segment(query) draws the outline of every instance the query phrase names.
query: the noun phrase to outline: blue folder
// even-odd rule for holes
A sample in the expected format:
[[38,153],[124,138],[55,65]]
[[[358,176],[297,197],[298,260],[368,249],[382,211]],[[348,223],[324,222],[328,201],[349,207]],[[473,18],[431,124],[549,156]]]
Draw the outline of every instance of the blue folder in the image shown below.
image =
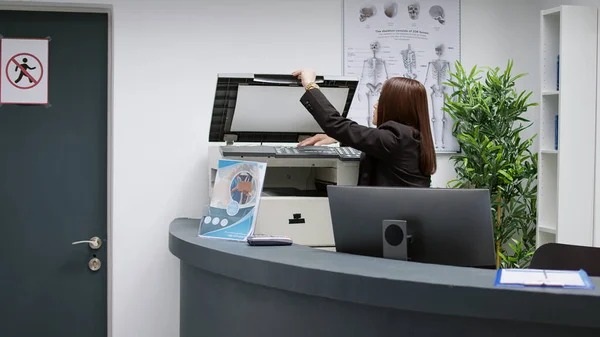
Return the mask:
[[[574,271],[545,270],[538,269],[499,269],[497,272],[494,286],[503,287],[545,287],[569,289],[595,289],[594,285],[588,275],[584,270]],[[539,280],[539,281],[519,283],[501,283],[502,274],[506,272],[513,272],[524,273],[531,272],[549,274],[573,274],[579,276],[583,282],[583,285],[569,285],[553,283],[550,281]]]

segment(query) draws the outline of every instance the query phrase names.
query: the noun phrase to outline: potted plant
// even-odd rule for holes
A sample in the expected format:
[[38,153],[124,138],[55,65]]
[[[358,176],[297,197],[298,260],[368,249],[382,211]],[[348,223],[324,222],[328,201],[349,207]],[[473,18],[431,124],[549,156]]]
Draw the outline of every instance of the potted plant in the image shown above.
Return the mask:
[[535,249],[537,201],[537,154],[530,151],[535,135],[527,139],[522,138],[521,133],[532,125],[522,114],[530,107],[538,105],[528,101],[532,93],[524,91],[518,92],[514,82],[527,74],[511,75],[513,63],[510,59],[505,70],[487,67],[479,68],[475,65],[468,74],[459,62],[455,62],[455,71],[450,73],[450,79],[445,83],[452,93],[446,96],[443,110],[452,117],[455,122],[452,133],[457,138],[462,152],[451,157],[454,164],[457,177],[448,183],[449,188],[489,188],[492,207],[491,211],[494,226],[497,257],[496,268],[526,268]]

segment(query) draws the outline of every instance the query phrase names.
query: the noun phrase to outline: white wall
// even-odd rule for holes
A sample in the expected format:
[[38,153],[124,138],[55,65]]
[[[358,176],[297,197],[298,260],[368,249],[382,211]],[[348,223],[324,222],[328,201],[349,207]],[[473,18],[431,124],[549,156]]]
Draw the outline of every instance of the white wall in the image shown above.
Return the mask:
[[543,9],[547,9],[555,7],[562,5],[566,5],[587,6],[591,6],[600,7],[600,0],[537,0],[541,2],[542,8]]
[[[514,61],[512,74],[525,73],[529,74],[517,81],[517,89],[533,91],[531,102],[539,102],[540,92],[540,68],[539,64],[540,36],[540,0],[462,0],[462,61],[465,67],[471,67],[475,65],[505,68],[509,58]],[[533,107],[528,110],[524,117],[537,124],[538,107]],[[527,130],[523,132],[523,138],[532,136],[537,133],[537,125],[534,125]],[[533,150],[537,151],[538,145],[536,140]]]
[[[298,67],[311,66],[323,73],[340,74],[342,61],[341,0],[232,0],[206,1],[178,0],[78,0],[90,3],[112,3],[114,7],[114,169],[113,232],[113,337],[141,336],[158,337],[178,335],[179,292],[178,260],[169,253],[167,243],[169,221],[178,216],[197,217],[207,200],[206,158],[207,133],[216,72],[290,72]],[[540,0],[463,0],[462,17],[462,47],[463,63],[503,67],[509,58],[515,59],[515,71],[531,73],[520,85],[539,92],[538,47]],[[433,186],[443,186],[455,176],[447,155],[439,155],[438,172],[434,177]],[[77,0],[63,0],[68,4]]]
[[[261,5],[248,1],[147,1],[115,0],[114,14],[115,102],[114,258],[113,337],[144,336],[176,336],[178,332],[179,294],[178,260],[169,253],[167,243],[169,221],[180,216],[200,217],[203,204],[207,203],[206,158],[207,134],[217,72],[290,72],[301,66],[310,65],[324,72],[339,73],[341,68],[340,5],[338,1],[322,3],[318,0],[298,1],[262,0]],[[297,14],[319,7],[316,16],[302,17]],[[312,39],[306,30],[318,33],[319,39]]]

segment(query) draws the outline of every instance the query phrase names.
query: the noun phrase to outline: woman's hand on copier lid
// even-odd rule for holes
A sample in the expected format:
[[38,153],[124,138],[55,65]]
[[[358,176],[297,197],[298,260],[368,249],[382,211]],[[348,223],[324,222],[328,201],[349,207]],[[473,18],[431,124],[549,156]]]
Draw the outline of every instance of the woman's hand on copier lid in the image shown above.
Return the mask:
[[305,87],[310,83],[315,81],[316,79],[316,73],[313,69],[309,68],[304,68],[296,71],[291,74],[301,80],[303,86]]

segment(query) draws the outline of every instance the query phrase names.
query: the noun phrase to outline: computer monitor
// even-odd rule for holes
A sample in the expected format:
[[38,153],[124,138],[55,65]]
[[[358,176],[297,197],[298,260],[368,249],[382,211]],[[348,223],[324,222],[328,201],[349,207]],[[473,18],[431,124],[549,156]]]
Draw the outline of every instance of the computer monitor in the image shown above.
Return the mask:
[[484,268],[495,268],[496,256],[489,190],[485,189],[419,188],[349,186],[329,185],[327,189],[335,242],[337,252],[445,265]]

